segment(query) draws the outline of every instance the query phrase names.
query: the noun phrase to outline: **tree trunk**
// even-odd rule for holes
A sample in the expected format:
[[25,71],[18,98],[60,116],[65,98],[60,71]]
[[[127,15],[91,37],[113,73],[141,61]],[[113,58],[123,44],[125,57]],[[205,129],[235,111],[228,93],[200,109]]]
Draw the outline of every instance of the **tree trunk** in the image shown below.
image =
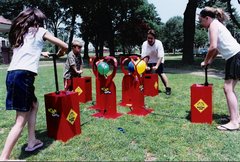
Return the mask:
[[115,56],[114,45],[114,33],[112,33],[108,43],[109,44],[109,48],[110,56]]
[[76,19],[76,13],[74,10],[73,13],[71,23],[70,33],[68,47],[68,52],[71,51],[71,44],[73,40],[74,32],[74,27]]
[[194,44],[195,25],[196,7],[197,9],[198,0],[189,0],[185,11],[184,14],[184,21],[183,25],[184,35],[183,55],[182,62],[188,64],[192,64],[194,60],[193,50]]
[[231,19],[235,25],[239,28],[240,28],[240,24],[236,18],[233,13],[232,6],[230,2],[232,1],[230,0],[228,0],[227,3],[227,9]]
[[88,48],[89,42],[88,38],[85,38],[84,41],[84,54],[83,58],[86,62],[87,61],[88,64],[89,62],[89,55],[88,51],[89,49]]
[[126,53],[125,49],[125,45],[123,43],[122,46],[122,54],[125,55]]
[[[57,37],[58,37],[58,34],[56,26],[54,29],[54,36]],[[58,47],[59,46],[55,45],[55,53],[59,52],[58,51]]]
[[104,43],[101,39],[99,46],[99,57],[103,57]]

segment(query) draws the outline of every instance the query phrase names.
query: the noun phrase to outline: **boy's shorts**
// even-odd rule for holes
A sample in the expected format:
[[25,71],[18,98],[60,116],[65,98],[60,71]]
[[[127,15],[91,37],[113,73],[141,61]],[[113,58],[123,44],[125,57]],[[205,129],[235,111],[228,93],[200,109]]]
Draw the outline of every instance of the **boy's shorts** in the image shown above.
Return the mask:
[[8,71],[6,79],[7,94],[6,101],[6,110],[14,110],[22,112],[28,112],[32,106],[33,102],[35,102],[38,100],[37,99],[34,92],[35,89],[34,84],[36,73],[31,72],[26,70],[15,70],[11,71]]
[[73,89],[72,77],[71,79],[65,79],[64,77],[64,87],[65,91],[72,91]]

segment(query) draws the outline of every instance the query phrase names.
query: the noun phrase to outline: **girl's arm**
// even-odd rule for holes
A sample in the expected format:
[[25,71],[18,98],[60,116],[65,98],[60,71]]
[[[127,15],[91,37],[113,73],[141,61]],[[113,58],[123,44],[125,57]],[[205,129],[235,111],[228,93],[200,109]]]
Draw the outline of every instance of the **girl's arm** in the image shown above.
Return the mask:
[[210,24],[209,31],[210,45],[208,49],[208,52],[204,60],[205,61],[200,64],[203,66],[205,66],[212,63],[213,59],[214,60],[218,53],[217,46],[217,45],[218,29],[216,25],[217,24],[212,24],[211,26]]
[[68,45],[64,42],[58,38],[54,36],[49,32],[48,31],[43,35],[43,39],[47,40],[52,43],[58,46],[59,48],[60,46],[60,49],[57,54],[59,56],[63,56],[68,48]]

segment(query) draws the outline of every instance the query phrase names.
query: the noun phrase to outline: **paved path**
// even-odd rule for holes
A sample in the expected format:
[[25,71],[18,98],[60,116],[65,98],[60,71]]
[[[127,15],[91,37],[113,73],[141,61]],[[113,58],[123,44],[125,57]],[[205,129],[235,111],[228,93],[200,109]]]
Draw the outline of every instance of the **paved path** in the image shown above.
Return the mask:
[[[185,70],[173,68],[165,68],[165,71],[166,73],[170,73],[174,74],[174,73],[178,74],[182,73],[183,74],[189,74],[201,76],[204,76],[205,74],[204,70]],[[213,69],[209,68],[211,69],[208,69],[208,76],[211,77],[220,78],[224,78],[224,71],[221,71]],[[40,67],[43,66],[53,66],[52,62],[50,61],[40,61]],[[8,67],[8,65],[1,65],[0,69],[7,69]],[[61,66],[65,65],[64,64],[63,62],[58,62],[57,64]]]
[[[180,73],[187,74],[185,73],[189,74],[201,76],[205,76],[205,71],[203,70],[186,70],[171,68],[165,68],[165,72],[168,73],[174,73],[172,74],[176,73],[178,74]],[[215,69],[210,69],[212,68],[208,69],[208,77],[223,78],[224,78],[225,74],[224,75],[224,71],[217,70]]]

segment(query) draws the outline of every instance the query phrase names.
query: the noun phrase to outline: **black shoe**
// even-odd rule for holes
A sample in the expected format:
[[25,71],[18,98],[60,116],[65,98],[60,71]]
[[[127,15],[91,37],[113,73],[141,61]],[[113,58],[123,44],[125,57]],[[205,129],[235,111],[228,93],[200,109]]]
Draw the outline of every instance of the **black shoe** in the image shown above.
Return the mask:
[[170,87],[166,87],[166,95],[171,95],[171,88]]

